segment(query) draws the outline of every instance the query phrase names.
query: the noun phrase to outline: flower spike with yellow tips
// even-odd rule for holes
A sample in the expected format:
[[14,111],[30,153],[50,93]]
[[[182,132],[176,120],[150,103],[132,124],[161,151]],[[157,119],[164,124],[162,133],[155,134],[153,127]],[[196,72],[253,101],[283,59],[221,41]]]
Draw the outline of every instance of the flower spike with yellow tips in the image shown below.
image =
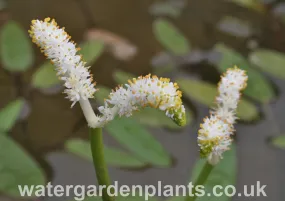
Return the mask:
[[176,83],[172,83],[169,79],[163,78],[159,78],[155,76],[148,75],[144,77],[141,76],[137,79],[129,80],[129,83],[124,85],[126,87],[120,86],[114,91],[110,93],[109,99],[105,99],[105,106],[99,107],[99,111],[103,114],[103,118],[101,120],[106,122],[113,119],[117,112],[120,116],[131,116],[133,112],[141,108],[148,107],[157,108],[165,112],[167,116],[173,119],[177,124],[181,126],[185,125],[186,121],[185,114],[185,109],[182,104],[181,95],[182,97],[181,91],[179,91]]
[[104,106],[99,107],[99,111],[101,112],[101,116],[96,116],[88,99],[93,98],[96,91],[91,75],[88,69],[90,67],[85,67],[85,63],[77,53],[79,49],[75,45],[71,38],[63,29],[58,26],[54,19],[47,18],[43,21],[39,20],[33,20],[30,31],[29,32],[33,42],[39,46],[47,58],[55,65],[58,77],[63,81],[66,88],[64,91],[74,107],[75,102],[79,102],[89,126],[93,128],[103,127],[108,122],[114,119],[115,115],[130,117],[135,110],[140,108],[149,107],[157,108],[166,112],[164,113],[180,126],[185,125],[186,120],[185,113],[185,109],[182,103],[181,94],[176,83],[172,83],[169,79],[150,75],[129,81],[129,83],[119,87],[110,94],[109,99],[106,100]]
[[77,54],[78,50],[75,45],[70,39],[71,38],[64,30],[64,28],[59,28],[54,19],[47,18],[43,21],[39,20],[33,20],[30,31],[29,32],[33,42],[38,45],[47,58],[50,59],[56,68],[57,74],[60,80],[64,81],[65,91],[68,99],[72,102],[73,107],[78,101],[80,105],[89,127],[90,139],[90,146],[97,179],[98,185],[107,187],[102,190],[102,201],[114,201],[114,196],[110,196],[108,189],[111,184],[105,158],[102,128],[105,124],[114,119],[115,115],[130,117],[134,111],[146,107],[150,107],[157,108],[165,112],[166,115],[174,120],[178,125],[185,126],[185,109],[182,103],[181,94],[176,83],[172,83],[169,79],[148,75],[144,77],[140,77],[131,81],[123,86],[118,87],[112,91],[104,105],[98,108],[102,116],[96,116],[89,101],[90,98],[94,98],[94,94],[96,91],[91,75],[80,55]]
[[29,32],[33,42],[39,46],[47,58],[56,66],[57,74],[61,80],[65,81],[65,89],[64,93],[66,93],[68,99],[73,102],[72,106],[77,102],[81,100],[86,100],[93,97],[96,90],[92,81],[92,77],[89,72],[87,67],[85,67],[85,62],[81,61],[81,56],[77,54],[78,49],[72,41],[70,41],[70,37],[64,30],[64,28],[59,28],[54,20],[49,19],[51,18],[47,18],[43,21],[37,20],[32,21],[31,29]]
[[236,67],[229,69],[224,73],[218,86],[218,96],[216,97],[217,107],[211,112],[211,116],[205,118],[203,124],[202,123],[198,132],[198,145],[199,143],[201,157],[206,157],[211,165],[214,165],[218,163],[222,157],[223,153],[224,152],[229,149],[232,141],[231,136],[234,131],[234,125],[236,118],[236,111],[238,104],[238,102],[241,96],[240,91],[244,89],[246,85],[248,77],[244,71]]

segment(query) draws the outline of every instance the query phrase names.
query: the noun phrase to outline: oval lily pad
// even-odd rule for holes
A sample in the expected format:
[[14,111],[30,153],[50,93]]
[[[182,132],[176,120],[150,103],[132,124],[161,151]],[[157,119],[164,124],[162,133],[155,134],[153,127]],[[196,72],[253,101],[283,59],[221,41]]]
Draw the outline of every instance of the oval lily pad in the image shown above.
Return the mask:
[[13,21],[9,21],[1,28],[1,32],[0,37],[1,41],[0,46],[1,56],[1,60],[4,68],[10,71],[15,72],[21,72],[26,70],[31,67],[34,61],[34,56],[33,51],[30,40],[28,37],[27,33],[21,28],[19,24]]
[[162,167],[166,167],[170,166],[171,162],[171,158],[167,151],[163,147],[160,142],[155,139],[145,128],[134,120],[130,118],[125,118],[117,118],[106,125],[105,129],[107,130],[109,134],[113,137],[121,144],[142,160],[147,162],[153,165]]
[[160,19],[156,19],[153,24],[153,31],[157,40],[158,40],[165,49],[172,53],[176,55],[183,55],[189,53],[191,49],[189,44],[188,41],[178,29],[169,21],[165,19],[161,18]]
[[17,120],[24,105],[24,100],[22,99],[18,99],[16,100],[11,102],[2,109],[0,111],[0,132],[8,132],[14,125]]
[[35,191],[30,193],[31,195],[22,196],[19,190],[18,186],[21,186],[23,189],[25,185],[29,188],[34,188],[35,185],[45,185],[45,177],[44,173],[37,163],[15,142],[4,134],[0,135],[0,162],[1,160],[0,169],[0,191],[7,195],[14,197],[23,198],[27,197],[34,196]]
[[[112,148],[107,146],[104,146],[105,159],[107,164],[113,166],[129,168],[138,168],[142,167],[146,165],[146,162],[145,162],[130,154],[120,150],[116,148]],[[79,139],[69,139],[65,144],[65,146],[66,150],[70,152],[88,160],[92,161],[92,155],[90,147],[90,143],[88,141]]]
[[265,72],[266,72],[273,75],[274,76],[281,79],[285,79],[285,54],[283,54],[279,52],[265,49],[258,49],[250,53],[249,57],[249,61],[257,67],[258,67]]
[[90,40],[83,42],[80,46],[81,50],[79,52],[83,57],[83,61],[87,62],[87,65],[92,65],[103,52],[104,50],[104,43],[102,41],[94,40]]
[[43,65],[39,67],[35,73],[33,74],[32,81],[32,85],[36,88],[45,89],[43,88],[48,88],[52,87],[61,83],[61,82],[57,76],[56,74],[55,67],[48,61],[43,64]]

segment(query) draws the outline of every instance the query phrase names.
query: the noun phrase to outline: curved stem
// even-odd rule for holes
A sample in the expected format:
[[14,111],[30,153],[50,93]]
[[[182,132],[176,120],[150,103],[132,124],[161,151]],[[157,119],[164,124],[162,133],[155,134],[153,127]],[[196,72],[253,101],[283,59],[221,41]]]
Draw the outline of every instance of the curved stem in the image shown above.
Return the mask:
[[79,102],[84,115],[89,127],[96,128],[99,121],[99,117],[96,116],[89,101],[90,100],[86,100],[80,99]]
[[185,201],[195,201],[197,197],[195,194],[196,194],[196,189],[195,191],[196,186],[200,185],[204,185],[204,184],[208,178],[214,167],[214,166],[210,164],[207,162],[206,162],[201,171],[197,179],[194,184],[194,189],[193,196],[188,195],[185,199]]
[[113,201],[114,197],[109,196],[108,192],[107,191],[109,185],[110,187],[110,180],[104,156],[104,148],[102,132],[102,128],[89,128],[90,136],[91,151],[92,151],[93,162],[95,169],[96,174],[98,183],[101,186],[105,186],[105,188],[103,188],[103,192],[102,197],[103,201]]

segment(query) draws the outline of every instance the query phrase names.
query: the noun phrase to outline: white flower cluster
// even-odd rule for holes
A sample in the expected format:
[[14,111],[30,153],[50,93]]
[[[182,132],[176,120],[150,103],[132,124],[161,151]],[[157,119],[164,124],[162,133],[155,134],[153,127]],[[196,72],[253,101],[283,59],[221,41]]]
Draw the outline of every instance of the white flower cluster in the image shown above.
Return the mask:
[[64,92],[69,100],[73,102],[72,107],[77,102],[81,100],[88,100],[89,98],[93,98],[94,94],[96,91],[93,81],[92,76],[89,71],[88,67],[84,67],[86,63],[81,60],[81,56],[76,54],[79,49],[75,46],[74,42],[70,41],[70,37],[64,30],[64,28],[59,28],[54,20],[49,19],[51,18],[47,18],[43,21],[37,20],[32,21],[31,29],[29,32],[33,42],[39,46],[44,54],[56,67],[58,77],[65,82],[64,85],[66,88]]
[[105,99],[105,106],[99,107],[99,111],[103,114],[101,120],[103,124],[113,119],[117,113],[121,116],[131,116],[134,111],[144,107],[150,107],[157,108],[165,112],[167,116],[171,118],[179,125],[184,125],[186,121],[185,114],[185,109],[182,104],[181,95],[182,97],[181,91],[178,90],[178,84],[170,82],[170,80],[166,78],[159,78],[155,76],[148,75],[144,77],[141,76],[137,79],[129,80],[129,83],[124,86],[126,87],[120,86],[110,94],[109,99]]
[[236,67],[235,67],[227,70],[227,71],[221,78],[221,80],[218,86],[218,95],[216,98],[217,104],[217,108],[211,112],[211,116],[205,118],[203,123],[198,133],[198,143],[200,147],[200,152],[202,157],[207,157],[210,164],[214,165],[218,163],[222,157],[223,152],[229,149],[232,141],[231,136],[233,133],[234,129],[233,125],[237,119],[236,115],[236,111],[238,104],[238,102],[241,96],[240,91],[246,87],[248,77],[244,71]]
[[89,126],[94,128],[101,127],[114,118],[118,114],[121,116],[131,116],[133,111],[146,106],[157,108],[166,112],[166,115],[174,120],[179,125],[184,125],[186,121],[185,114],[185,109],[182,103],[181,97],[182,95],[178,88],[177,84],[169,81],[169,79],[163,78],[158,78],[155,76],[150,76],[140,77],[131,81],[123,87],[119,87],[111,93],[104,106],[98,108],[102,115],[101,117],[96,116],[88,99],[93,98],[96,90],[92,81],[92,76],[82,60],[80,55],[77,55],[78,48],[75,46],[74,42],[70,41],[70,37],[64,30],[64,28],[59,28],[54,20],[47,18],[43,21],[37,20],[32,21],[31,29],[29,32],[33,42],[37,44],[48,59],[55,65],[59,79],[63,80],[66,88],[63,92],[67,94],[68,99],[73,102],[72,107],[77,102],[79,102]]

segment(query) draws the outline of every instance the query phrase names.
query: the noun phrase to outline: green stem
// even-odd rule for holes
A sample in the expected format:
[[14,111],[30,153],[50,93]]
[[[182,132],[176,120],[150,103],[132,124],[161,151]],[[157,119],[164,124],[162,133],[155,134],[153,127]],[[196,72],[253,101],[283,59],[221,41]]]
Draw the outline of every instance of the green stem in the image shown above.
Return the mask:
[[98,183],[101,186],[105,186],[107,187],[103,189],[102,197],[103,201],[113,201],[114,197],[109,196],[107,192],[107,189],[110,184],[110,180],[104,156],[104,148],[102,132],[102,128],[90,128],[89,130],[90,134],[90,138],[91,148],[93,160],[94,165]]
[[208,178],[213,169],[214,166],[213,166],[207,162],[206,162],[201,171],[196,181],[195,182],[192,194],[194,195],[192,196],[188,195],[185,200],[186,201],[195,201],[197,197],[195,194],[196,194],[196,192],[195,187],[199,185],[204,185],[204,184]]

